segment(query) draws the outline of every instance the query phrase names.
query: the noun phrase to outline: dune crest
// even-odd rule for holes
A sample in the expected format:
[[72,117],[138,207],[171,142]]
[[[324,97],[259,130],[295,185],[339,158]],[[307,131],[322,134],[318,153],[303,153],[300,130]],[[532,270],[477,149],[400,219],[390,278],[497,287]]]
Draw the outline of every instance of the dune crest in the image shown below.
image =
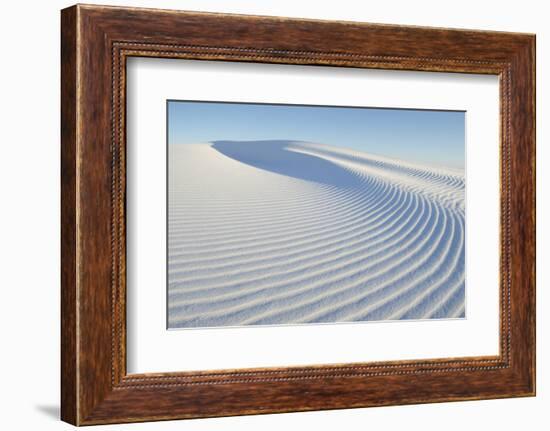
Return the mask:
[[464,199],[465,181],[461,170],[429,167],[326,145],[305,142],[273,140],[248,142],[224,141],[202,144],[169,145],[169,200],[168,299],[170,328],[315,323],[465,317]]

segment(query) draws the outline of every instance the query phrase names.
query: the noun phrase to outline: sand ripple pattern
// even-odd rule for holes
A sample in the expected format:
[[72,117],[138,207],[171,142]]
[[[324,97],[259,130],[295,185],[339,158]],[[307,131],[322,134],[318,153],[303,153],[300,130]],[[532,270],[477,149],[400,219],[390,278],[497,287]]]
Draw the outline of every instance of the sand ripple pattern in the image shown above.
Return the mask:
[[325,145],[292,141],[264,141],[250,142],[218,141],[213,143],[169,145],[168,272],[169,328],[321,323],[408,319],[459,318],[465,316],[465,183],[463,171],[422,166],[397,160]]

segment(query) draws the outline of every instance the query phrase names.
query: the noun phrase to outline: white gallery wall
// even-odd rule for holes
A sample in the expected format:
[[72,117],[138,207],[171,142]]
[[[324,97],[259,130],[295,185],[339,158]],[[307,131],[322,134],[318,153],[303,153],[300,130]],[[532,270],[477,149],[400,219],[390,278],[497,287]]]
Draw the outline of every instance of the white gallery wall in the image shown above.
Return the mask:
[[[0,418],[0,428],[12,430],[25,429],[60,430],[72,427],[59,421],[59,281],[60,277],[59,138],[60,83],[59,10],[73,3],[65,1],[4,2],[0,19],[2,58],[0,69],[0,194],[0,285],[3,297],[0,303],[1,342],[0,367],[1,374],[0,397],[3,406]],[[502,430],[545,429],[550,421],[550,296],[544,289],[550,282],[550,272],[544,264],[550,260],[550,230],[544,220],[550,218],[549,170],[543,168],[550,163],[549,137],[550,127],[545,119],[550,118],[550,30],[545,2],[533,0],[518,1],[400,1],[368,2],[347,0],[318,2],[303,0],[251,0],[111,1],[97,1],[104,4],[342,20],[351,20],[382,23],[527,32],[537,33],[537,100],[538,268],[537,311],[538,357],[537,398],[530,398],[301,413],[98,427],[97,429],[173,430],[277,430],[281,429],[350,430],[378,429],[437,430],[471,430],[483,427]]]

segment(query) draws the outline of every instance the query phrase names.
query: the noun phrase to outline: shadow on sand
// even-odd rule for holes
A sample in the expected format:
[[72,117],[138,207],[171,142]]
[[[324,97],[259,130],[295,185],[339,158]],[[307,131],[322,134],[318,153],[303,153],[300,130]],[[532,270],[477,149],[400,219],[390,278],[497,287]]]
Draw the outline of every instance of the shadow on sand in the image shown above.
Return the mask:
[[281,140],[241,141],[227,141],[213,141],[213,148],[228,157],[251,166],[279,174],[304,180],[341,188],[353,188],[359,186],[362,182],[360,177],[327,160],[311,155],[293,151],[288,147],[295,141]]

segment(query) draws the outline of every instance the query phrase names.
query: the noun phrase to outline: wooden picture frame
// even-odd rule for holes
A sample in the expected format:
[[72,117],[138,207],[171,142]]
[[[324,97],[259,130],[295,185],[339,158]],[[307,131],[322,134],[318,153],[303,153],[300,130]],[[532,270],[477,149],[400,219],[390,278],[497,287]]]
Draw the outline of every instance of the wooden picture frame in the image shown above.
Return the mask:
[[[78,5],[62,10],[61,177],[62,238],[61,417],[65,422],[80,425],[300,411],[527,396],[535,395],[535,36],[527,34],[384,25],[160,10]],[[492,74],[500,77],[501,182],[500,355],[492,357],[473,357],[277,368],[144,374],[126,374],[125,156],[125,109],[126,59],[133,56],[309,65],[326,65],[359,68]]]

